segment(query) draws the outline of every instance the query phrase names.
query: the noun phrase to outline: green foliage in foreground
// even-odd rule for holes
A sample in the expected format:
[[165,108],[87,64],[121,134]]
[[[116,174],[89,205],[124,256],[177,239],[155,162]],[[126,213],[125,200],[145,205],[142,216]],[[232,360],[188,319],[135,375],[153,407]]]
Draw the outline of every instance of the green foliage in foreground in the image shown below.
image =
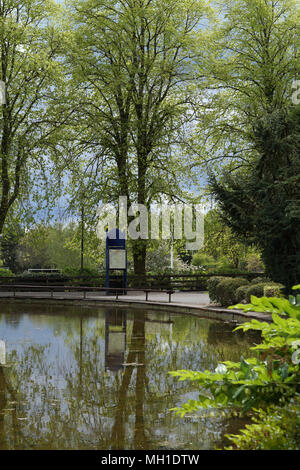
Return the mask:
[[[257,330],[261,332],[262,343],[251,348],[256,354],[252,357],[246,359],[242,357],[240,362],[225,361],[217,366],[216,371],[191,371],[183,370],[170,372],[171,376],[178,377],[180,381],[189,380],[198,383],[200,390],[198,400],[192,400],[173,410],[182,417],[188,412],[198,412],[204,409],[216,408],[231,414],[258,413],[258,421],[246,429],[242,437],[228,437],[236,445],[245,444],[246,448],[255,448],[255,438],[261,439],[265,427],[269,427],[265,437],[265,443],[261,440],[261,448],[276,448],[276,435],[283,435],[287,426],[286,417],[281,417],[281,411],[285,406],[294,406],[294,413],[299,413],[300,383],[299,352],[300,346],[300,306],[297,302],[297,298],[292,297],[289,301],[283,298],[257,298],[253,296],[249,305],[238,305],[232,308],[242,308],[247,311],[271,312],[273,322],[269,323],[253,320],[240,325],[235,329],[250,330]],[[286,445],[294,448],[293,439]],[[269,415],[272,411],[276,406],[276,413]],[[294,426],[293,434],[299,432]],[[295,291],[300,286],[294,286]],[[273,432],[271,423],[274,424]]]
[[275,450],[300,450],[300,396],[290,401],[286,407],[282,408],[273,405],[266,410],[255,410],[258,414],[252,418],[254,424],[246,425],[239,435],[229,435],[225,436],[234,444],[229,447],[225,447],[226,450]]
[[[295,298],[294,296],[290,296],[289,300],[284,298],[272,297],[263,297],[259,298],[255,296],[251,296],[251,304],[238,304],[228,308],[233,309],[237,308],[246,312],[260,312],[273,313],[285,316],[286,315],[296,319],[300,320],[300,304],[298,301],[299,295]],[[253,320],[249,325],[253,325]],[[282,322],[282,327],[284,324]]]

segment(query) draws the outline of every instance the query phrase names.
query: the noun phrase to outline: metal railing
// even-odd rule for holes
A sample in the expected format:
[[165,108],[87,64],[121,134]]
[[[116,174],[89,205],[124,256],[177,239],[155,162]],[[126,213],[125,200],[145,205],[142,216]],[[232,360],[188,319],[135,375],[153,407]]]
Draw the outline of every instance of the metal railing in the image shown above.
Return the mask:
[[[138,276],[128,272],[127,278],[128,284],[128,288],[142,288],[157,289],[159,288],[166,289],[194,290],[198,291],[207,289],[206,283],[209,278],[214,276],[235,277],[245,277],[250,280],[256,277],[264,276],[264,273],[238,272],[240,273],[185,273],[179,274],[147,274],[144,276]],[[56,276],[26,277],[19,276],[11,277],[4,277],[0,278],[0,284],[24,284],[41,285],[45,284],[49,285],[70,286],[82,285],[94,287],[105,287],[105,274],[101,273],[96,276],[92,276],[84,274],[79,276],[68,276],[60,275]]]
[[117,301],[120,295],[126,295],[127,292],[145,292],[145,300],[148,301],[149,299],[149,294],[154,292],[165,293],[169,295],[169,302],[171,302],[171,296],[175,291],[171,289],[160,289],[138,288],[119,288],[111,287],[113,288],[99,287],[73,286],[50,285],[20,284],[0,284],[0,291],[6,291],[13,292],[13,297],[17,297],[16,294],[17,292],[21,292],[25,290],[25,292],[50,292],[50,297],[53,298],[55,293],[62,292],[74,291],[83,293],[83,299],[86,299],[86,294],[89,292],[105,292],[106,294],[110,293],[114,294]]

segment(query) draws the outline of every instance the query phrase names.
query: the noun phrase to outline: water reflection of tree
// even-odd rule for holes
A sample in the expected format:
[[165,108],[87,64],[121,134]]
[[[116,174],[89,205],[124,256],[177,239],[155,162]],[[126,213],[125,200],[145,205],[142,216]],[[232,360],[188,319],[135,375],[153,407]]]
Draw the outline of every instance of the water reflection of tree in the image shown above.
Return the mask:
[[226,344],[234,348],[237,346],[242,345],[245,349],[250,343],[255,341],[257,342],[260,338],[260,332],[253,330],[251,330],[244,332],[240,330],[234,331],[237,326],[235,323],[219,322],[212,322],[209,326],[207,338],[207,342],[212,345],[222,344]]
[[[23,439],[22,432],[18,418],[17,395],[15,390],[8,382],[5,371],[7,368],[0,364],[0,450],[15,449],[22,448]],[[25,438],[26,445],[28,443]],[[8,432],[8,427],[11,432]]]
[[[4,428],[1,432],[1,436],[5,436],[6,447],[12,449],[18,449],[51,448],[51,440],[47,434],[48,425],[54,429],[55,427],[55,417],[53,417],[50,402],[57,397],[56,389],[51,382],[53,366],[47,359],[49,349],[50,345],[29,346],[25,345],[22,350],[12,350],[9,355],[8,361],[9,367],[5,368],[2,378],[6,397],[6,406],[9,405],[5,410]],[[52,433],[52,441],[59,436],[57,433]],[[46,424],[41,421],[48,421]]]
[[22,319],[23,319],[23,315],[21,315],[11,312],[13,313],[11,313],[4,315],[4,320],[6,324],[15,329],[17,329],[21,323]]
[[[26,414],[28,422],[22,422],[24,434],[19,433],[20,441],[16,446],[27,448],[62,448],[90,447],[107,448],[109,432],[113,429],[111,425],[119,409],[124,417],[124,424],[132,413],[133,407],[132,392],[126,408],[122,408],[128,389],[132,389],[131,379],[133,374],[136,381],[135,388],[139,390],[136,406],[136,422],[135,443],[142,448],[143,444],[138,444],[140,439],[144,443],[143,432],[143,395],[145,375],[143,368],[128,367],[123,375],[119,374],[109,377],[104,374],[104,357],[103,338],[91,333],[92,328],[85,332],[83,318],[79,318],[79,339],[74,335],[69,345],[73,351],[75,360],[69,368],[60,369],[66,384],[60,397],[55,386],[55,378],[52,374],[58,373],[56,364],[49,362],[49,344],[41,346],[36,344],[28,346],[25,343],[21,349],[12,351],[10,357],[11,361],[18,363],[10,373],[10,378],[14,385],[15,389],[19,390],[17,401],[18,405],[19,416]],[[129,350],[128,360],[132,362],[143,361],[145,343],[144,324],[143,320],[134,323],[133,328],[132,339]],[[1,429],[1,435],[6,435],[11,442],[13,427],[6,422],[6,429]],[[120,442],[122,427],[119,427],[119,434],[116,438],[116,443]],[[2,394],[1,403],[5,406],[7,396]],[[60,403],[55,406],[50,402],[60,399]],[[1,374],[1,391],[3,387],[4,375]],[[119,407],[114,408],[114,404],[119,402]],[[108,398],[107,393],[112,394]]]
[[[81,446],[86,447],[88,439],[93,439],[92,435],[96,437],[94,445],[98,448],[124,449],[129,447],[138,448],[149,448],[149,441],[156,441],[152,435],[153,421],[158,418],[154,414],[164,412],[173,405],[172,397],[179,389],[188,390],[190,385],[175,383],[167,373],[170,368],[171,355],[169,353],[167,362],[164,357],[167,353],[161,350],[159,340],[157,346],[156,356],[152,356],[152,350],[148,351],[149,344],[145,334],[145,313],[137,312],[133,315],[131,331],[126,360],[127,365],[124,372],[104,375],[100,339],[89,334],[85,325],[83,327],[83,352],[81,347],[74,353],[79,365],[83,360],[81,382],[74,371],[68,373],[67,386],[69,398],[78,397],[79,391],[82,398],[79,404],[70,406],[70,423],[79,429],[83,426],[86,432],[81,434]],[[152,415],[151,410],[152,404],[159,404]],[[181,357],[179,353],[175,366],[180,366]],[[154,387],[150,388],[150,383],[157,383]]]
[[127,360],[127,364],[137,364],[137,366],[130,365],[126,366],[122,379],[118,394],[118,399],[114,421],[110,440],[110,445],[112,449],[125,449],[125,425],[128,418],[127,392],[133,375],[134,368],[136,367],[135,382],[135,419],[133,445],[133,449],[148,449],[145,429],[144,412],[146,367],[145,360],[145,315],[143,312],[135,313],[131,339]]
[[256,343],[261,342],[260,333],[256,331],[250,331],[244,332],[240,330],[234,331],[237,326],[237,324],[230,322],[227,323],[223,322],[212,322],[209,327],[207,338],[207,343],[210,348],[214,350],[219,362],[225,361],[229,358],[233,361],[239,362],[241,357],[251,355],[250,348]]
[[134,417],[134,428],[131,447],[138,449],[147,448],[147,433],[145,429],[144,411],[146,374],[145,373],[145,324],[144,313],[139,313],[134,317],[126,360],[127,365],[124,370],[113,374],[104,374],[103,365],[103,351],[99,342],[96,337],[87,343],[83,341],[84,346],[77,351],[78,360],[82,361],[81,378],[69,374],[67,381],[69,398],[81,395],[80,407],[71,406],[69,423],[79,427],[84,426],[86,430],[85,436],[81,442],[81,446],[87,446],[86,438],[95,440],[94,445],[98,448],[124,449],[128,444],[128,435],[126,431],[126,426],[131,417]]
[[[182,421],[167,409],[177,404],[176,400],[186,401],[185,396],[190,390],[190,384],[176,381],[166,373],[177,368],[197,369],[214,368],[220,358],[214,344],[207,344],[206,339],[210,323],[188,318],[176,319],[171,337],[168,332],[159,329],[157,334],[147,334],[147,314],[138,310],[133,314],[128,330],[129,339],[126,354],[126,363],[144,365],[128,365],[117,373],[105,372],[104,315],[94,318],[79,316],[69,317],[71,322],[66,330],[60,329],[61,341],[69,349],[69,362],[61,366],[49,358],[49,345],[24,345],[23,350],[15,351],[11,359],[20,364],[10,373],[10,381],[18,392],[18,412],[25,414],[28,420],[19,424],[19,441],[13,444],[21,448],[94,449],[151,449],[176,447],[181,448],[208,448],[222,433],[223,419],[207,418],[201,421],[188,418]],[[14,430],[11,422],[6,424],[6,437],[12,443]],[[169,435],[173,434],[173,442],[161,442]],[[57,386],[56,379],[58,375],[63,384]],[[55,321],[50,320],[54,330]],[[26,402],[24,406],[19,403]]]
[[6,447],[5,433],[4,418],[4,411],[6,404],[7,401],[6,396],[6,381],[4,373],[4,368],[0,364],[0,449],[5,449]]

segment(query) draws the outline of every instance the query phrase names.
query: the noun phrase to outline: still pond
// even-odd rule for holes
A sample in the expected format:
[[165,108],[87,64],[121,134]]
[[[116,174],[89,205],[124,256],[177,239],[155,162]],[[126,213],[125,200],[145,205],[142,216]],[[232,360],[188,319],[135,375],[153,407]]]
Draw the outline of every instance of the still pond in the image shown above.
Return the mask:
[[226,442],[225,433],[236,433],[243,424],[242,420],[217,416],[187,416],[182,419],[169,409],[197,397],[197,390],[194,384],[182,382],[168,375],[168,371],[181,369],[212,370],[223,360],[239,360],[241,355],[247,355],[256,338],[253,333],[231,332],[236,325],[192,316],[137,309],[71,307],[50,305],[8,304],[0,303],[0,449],[142,449],[195,450],[220,448]]

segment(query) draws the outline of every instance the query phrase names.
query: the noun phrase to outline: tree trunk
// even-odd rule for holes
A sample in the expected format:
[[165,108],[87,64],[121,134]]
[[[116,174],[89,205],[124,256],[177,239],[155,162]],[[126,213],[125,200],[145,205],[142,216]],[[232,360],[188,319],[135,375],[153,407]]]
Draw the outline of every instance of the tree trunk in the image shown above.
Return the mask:
[[133,255],[134,267],[134,271],[135,275],[139,276],[137,282],[141,287],[145,287],[146,267],[146,258],[147,244],[147,240],[133,240],[132,243]]

